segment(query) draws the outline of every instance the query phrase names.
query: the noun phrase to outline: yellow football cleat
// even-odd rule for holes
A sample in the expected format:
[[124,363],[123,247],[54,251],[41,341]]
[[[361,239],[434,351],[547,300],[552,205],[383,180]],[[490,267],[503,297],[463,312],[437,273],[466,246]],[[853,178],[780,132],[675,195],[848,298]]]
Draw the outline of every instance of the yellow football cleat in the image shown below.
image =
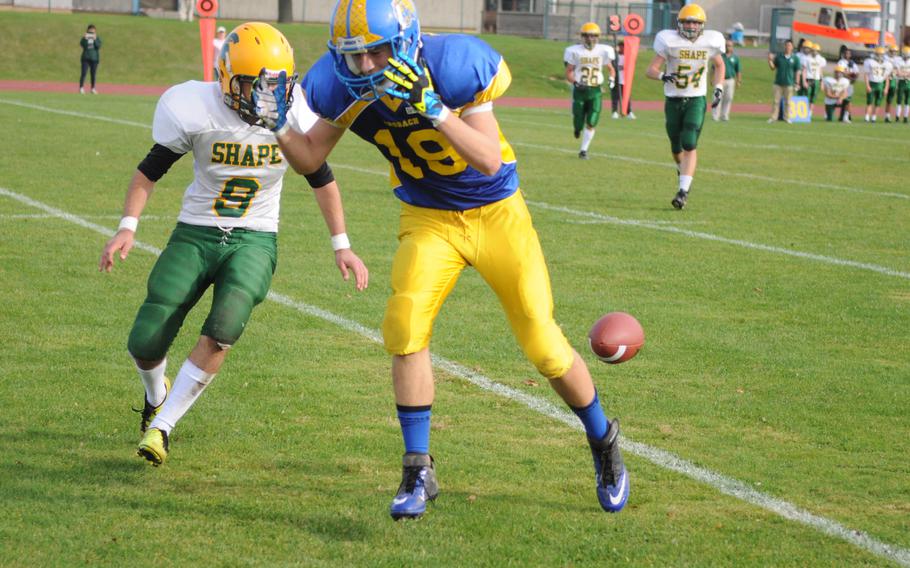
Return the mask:
[[158,406],[152,406],[147,399],[144,399],[144,406],[141,411],[134,408],[133,410],[141,413],[140,433],[144,434],[153,419],[159,412],[168,396],[171,386],[170,380],[165,375],[164,380],[166,393],[163,401]]
[[137,454],[150,462],[155,466],[161,465],[167,457],[168,451],[168,436],[166,432],[157,428],[149,428],[138,445]]

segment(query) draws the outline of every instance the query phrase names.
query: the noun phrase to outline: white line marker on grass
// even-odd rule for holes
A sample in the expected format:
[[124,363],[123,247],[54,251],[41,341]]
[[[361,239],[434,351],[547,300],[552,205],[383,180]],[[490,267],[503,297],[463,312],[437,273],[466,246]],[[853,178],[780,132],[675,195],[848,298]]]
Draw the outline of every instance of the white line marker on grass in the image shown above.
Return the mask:
[[[801,523],[832,537],[841,539],[859,548],[910,568],[910,550],[885,543],[863,532],[851,529],[833,520],[812,513],[784,500],[757,491],[745,483],[698,466],[671,453],[624,437],[623,448],[628,452],[647,460],[660,467],[677,472],[710,486],[723,493],[767,510],[784,518]],[[499,383],[458,363],[437,355],[431,355],[435,367],[469,382],[482,389],[521,404],[535,411],[565,424],[574,430],[584,431],[575,414],[546,400]],[[378,344],[382,343],[380,332],[316,306],[295,300],[282,294],[270,291],[267,299],[303,313],[329,322]],[[115,231],[88,221],[80,217],[1,187],[0,194],[80,226],[108,236],[114,235]],[[135,240],[135,247],[160,256],[161,249]]]

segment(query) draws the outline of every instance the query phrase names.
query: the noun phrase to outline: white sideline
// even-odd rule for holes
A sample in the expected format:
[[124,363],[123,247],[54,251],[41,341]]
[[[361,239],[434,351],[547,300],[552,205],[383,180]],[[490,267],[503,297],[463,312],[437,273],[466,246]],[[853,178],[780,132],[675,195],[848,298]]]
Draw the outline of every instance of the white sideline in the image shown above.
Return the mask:
[[[863,532],[851,529],[833,520],[812,513],[789,502],[755,490],[745,483],[701,467],[669,452],[623,437],[623,449],[660,467],[677,472],[710,486],[725,494],[765,509],[784,518],[801,523],[827,535],[841,539],[859,548],[910,568],[910,550],[885,543]],[[433,366],[471,383],[480,388],[524,405],[537,412],[561,422],[578,431],[584,430],[574,414],[543,399],[501,384],[458,363],[437,355],[432,355]],[[379,332],[331,312],[270,290],[268,299],[308,315],[320,318],[381,345],[382,340]],[[0,194],[75,224],[111,237],[116,231],[7,189],[0,187]],[[161,249],[137,240],[133,247],[161,255]]]

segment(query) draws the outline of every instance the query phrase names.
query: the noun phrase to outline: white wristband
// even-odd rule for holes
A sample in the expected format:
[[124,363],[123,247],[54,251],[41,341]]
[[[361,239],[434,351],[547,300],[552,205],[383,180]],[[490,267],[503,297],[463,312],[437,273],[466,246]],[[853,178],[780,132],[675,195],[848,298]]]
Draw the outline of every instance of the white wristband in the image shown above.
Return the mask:
[[443,108],[437,118],[431,119],[431,123],[432,123],[434,127],[438,127],[441,123],[445,121],[451,113],[451,112],[447,107],[443,106]]
[[348,237],[346,233],[342,233],[335,235],[331,236],[331,241],[333,249],[336,252],[343,249],[350,249],[351,245]]
[[277,138],[284,135],[285,134],[290,130],[290,125],[287,121],[281,128],[274,132],[275,137]]
[[138,225],[138,218],[133,216],[124,216],[121,220],[118,229],[118,231],[126,229],[131,231],[136,232]]

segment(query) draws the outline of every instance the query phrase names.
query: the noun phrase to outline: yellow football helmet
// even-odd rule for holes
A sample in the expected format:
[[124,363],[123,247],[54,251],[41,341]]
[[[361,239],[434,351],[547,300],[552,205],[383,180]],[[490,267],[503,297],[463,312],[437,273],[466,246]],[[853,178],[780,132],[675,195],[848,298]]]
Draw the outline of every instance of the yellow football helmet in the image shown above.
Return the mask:
[[681,9],[678,14],[677,23],[678,30],[681,35],[690,41],[694,41],[703,33],[706,20],[706,14],[703,8],[697,4],[688,4]]
[[882,62],[884,58],[886,51],[885,47],[879,46],[874,48],[873,55],[876,61]]
[[910,57],[910,46],[903,46],[901,50],[901,54],[905,57]]
[[846,69],[844,66],[840,65],[836,65],[833,70],[835,74],[838,73],[844,74],[846,73]]
[[241,118],[254,125],[258,120],[253,107],[250,93],[254,83],[259,77],[261,71],[265,70],[265,76],[270,84],[277,83],[277,76],[282,71],[286,72],[288,105],[292,102],[292,89],[297,80],[292,47],[282,33],[269,24],[260,22],[249,22],[240,25],[230,32],[226,38],[217,61],[218,77],[223,95],[224,103],[233,110],[237,111]]
[[595,22],[588,22],[581,26],[580,33],[584,43],[589,49],[593,47],[601,34],[601,30]]

